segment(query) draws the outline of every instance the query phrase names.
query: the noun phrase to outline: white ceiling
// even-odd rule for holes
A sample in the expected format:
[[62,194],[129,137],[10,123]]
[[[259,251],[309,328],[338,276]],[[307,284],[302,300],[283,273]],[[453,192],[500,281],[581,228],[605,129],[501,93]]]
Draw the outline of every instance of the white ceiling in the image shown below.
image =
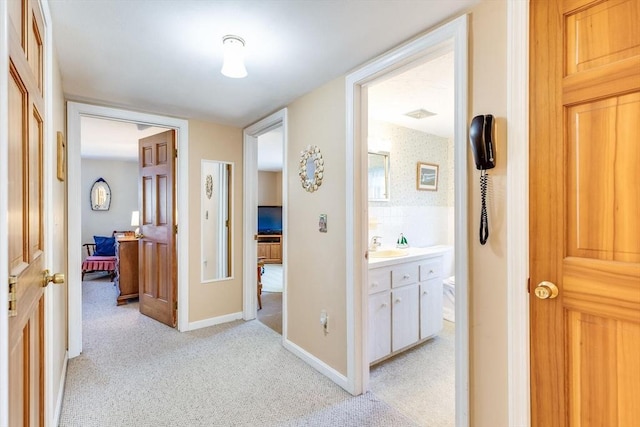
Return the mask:
[[[360,65],[466,10],[479,0],[208,0],[136,0],[128,1],[106,0],[49,0],[54,30],[54,39],[63,81],[63,89],[67,99],[95,103],[184,118],[191,118],[244,127],[287,105],[296,98],[356,68]],[[222,35],[235,34],[245,38],[248,78],[231,79],[221,75]]]

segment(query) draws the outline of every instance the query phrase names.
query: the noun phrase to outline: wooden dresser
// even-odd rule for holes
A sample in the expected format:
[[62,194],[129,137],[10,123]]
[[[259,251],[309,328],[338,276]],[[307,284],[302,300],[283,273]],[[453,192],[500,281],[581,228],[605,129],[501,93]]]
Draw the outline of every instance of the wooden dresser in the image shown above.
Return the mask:
[[138,298],[138,239],[127,237],[123,237],[116,240],[116,273],[114,282],[118,290],[117,305],[125,304],[130,298]]

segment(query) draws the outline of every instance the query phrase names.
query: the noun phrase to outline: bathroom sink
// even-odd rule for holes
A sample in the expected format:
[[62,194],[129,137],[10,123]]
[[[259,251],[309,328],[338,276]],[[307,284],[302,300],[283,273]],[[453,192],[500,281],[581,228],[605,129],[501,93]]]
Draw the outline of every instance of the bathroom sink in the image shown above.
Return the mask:
[[369,258],[393,258],[405,256],[409,254],[409,251],[405,249],[382,249],[384,250],[370,251],[369,254]]

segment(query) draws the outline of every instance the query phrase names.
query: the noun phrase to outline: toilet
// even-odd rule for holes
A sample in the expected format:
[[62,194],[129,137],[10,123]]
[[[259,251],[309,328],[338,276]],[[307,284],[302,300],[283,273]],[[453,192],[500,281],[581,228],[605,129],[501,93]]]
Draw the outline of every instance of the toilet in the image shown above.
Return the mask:
[[455,275],[443,280],[443,318],[448,321],[455,322]]

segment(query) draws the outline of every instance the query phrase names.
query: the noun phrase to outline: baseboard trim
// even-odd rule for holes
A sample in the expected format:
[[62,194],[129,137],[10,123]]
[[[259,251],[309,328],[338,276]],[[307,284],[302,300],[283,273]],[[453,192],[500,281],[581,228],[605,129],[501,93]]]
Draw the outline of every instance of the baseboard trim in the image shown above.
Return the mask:
[[348,378],[313,355],[287,339],[283,339],[283,346],[288,350],[322,374],[351,394],[353,393],[349,386]]
[[53,417],[53,421],[52,425],[56,426],[59,425],[64,395],[65,386],[69,357],[68,351],[66,351],[64,356],[63,367],[60,378],[59,384],[59,388]]
[[190,331],[229,322],[242,319],[243,312],[237,312],[229,314],[188,323],[186,331]]

